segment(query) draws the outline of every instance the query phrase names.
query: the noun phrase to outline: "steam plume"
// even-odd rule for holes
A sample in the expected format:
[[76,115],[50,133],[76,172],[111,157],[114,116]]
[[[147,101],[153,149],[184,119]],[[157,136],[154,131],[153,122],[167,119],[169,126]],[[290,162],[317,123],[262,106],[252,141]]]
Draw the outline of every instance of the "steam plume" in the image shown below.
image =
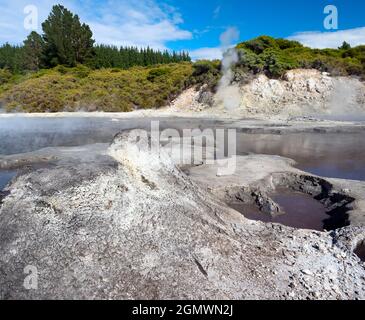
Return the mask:
[[220,39],[221,44],[221,48],[224,53],[222,63],[222,72],[223,74],[218,86],[216,97],[216,102],[223,105],[226,110],[231,111],[239,107],[241,98],[240,97],[239,86],[231,84],[233,77],[232,66],[238,62],[238,56],[237,52],[235,48],[231,48],[231,45],[239,39],[239,31],[236,27],[231,27],[221,34]]

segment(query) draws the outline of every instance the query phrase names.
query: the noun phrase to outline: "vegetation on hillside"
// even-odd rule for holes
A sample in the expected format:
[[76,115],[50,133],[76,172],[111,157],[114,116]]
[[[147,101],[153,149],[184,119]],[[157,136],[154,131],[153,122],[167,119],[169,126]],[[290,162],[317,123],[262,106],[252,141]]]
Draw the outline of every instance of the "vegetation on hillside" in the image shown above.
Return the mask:
[[298,42],[284,39],[277,39],[267,36],[262,36],[255,39],[238,44],[236,47],[240,58],[236,67],[254,73],[264,73],[273,78],[279,77],[283,75],[285,71],[297,68],[303,68],[307,69],[312,68],[335,75],[344,75],[342,76],[353,75],[365,78],[365,45],[352,48],[346,41],[339,49],[312,49],[304,46]]
[[221,60],[215,60],[212,61],[208,60],[198,60],[193,65],[193,73],[190,80],[190,83],[199,86],[206,85],[210,91],[214,91],[221,77]]
[[72,68],[61,66],[27,75],[12,80],[12,84],[0,93],[0,98],[4,103],[7,111],[34,112],[44,112],[75,111],[79,110],[90,111],[125,112],[140,108],[156,108],[165,105],[190,85],[189,80],[193,72],[191,63],[187,63],[159,65],[148,67],[134,67],[127,70],[117,69],[110,69],[94,70],[82,65]]

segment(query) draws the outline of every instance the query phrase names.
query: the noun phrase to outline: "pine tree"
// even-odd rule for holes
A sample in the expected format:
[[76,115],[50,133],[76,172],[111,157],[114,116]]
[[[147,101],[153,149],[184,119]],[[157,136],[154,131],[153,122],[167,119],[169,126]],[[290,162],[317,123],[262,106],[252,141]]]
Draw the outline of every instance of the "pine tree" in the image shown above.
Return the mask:
[[337,49],[347,50],[351,49],[351,45],[345,41],[344,41],[342,45],[343,46],[341,46]]
[[0,69],[7,69],[14,73],[18,73],[22,71],[23,48],[24,47],[17,46],[13,46],[7,43],[4,44],[4,45],[0,47]]
[[46,62],[50,67],[59,64],[70,66],[74,66],[78,63],[84,63],[92,54],[94,40],[92,38],[92,33],[89,27],[85,24],[81,24],[78,16],[74,14],[64,7],[60,5],[55,5],[47,19],[42,25],[44,34],[43,37],[45,44],[44,51]]
[[25,70],[36,71],[40,69],[42,64],[41,62],[44,43],[42,37],[36,32],[34,31],[29,34],[27,38],[24,42],[23,53],[23,66]]

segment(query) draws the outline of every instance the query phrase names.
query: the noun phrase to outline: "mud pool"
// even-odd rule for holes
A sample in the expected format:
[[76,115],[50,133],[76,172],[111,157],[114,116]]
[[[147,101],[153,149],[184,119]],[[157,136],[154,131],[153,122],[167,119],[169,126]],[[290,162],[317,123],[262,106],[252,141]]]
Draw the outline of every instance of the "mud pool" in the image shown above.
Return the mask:
[[309,229],[323,231],[324,229],[324,221],[329,218],[323,205],[314,199],[309,195],[302,193],[283,189],[279,189],[270,196],[280,207],[283,212],[275,216],[261,212],[257,206],[252,204],[233,204],[229,206],[242,213],[247,219],[265,222],[277,223],[291,227],[303,229]]
[[278,134],[243,134],[239,133],[237,139],[237,146],[238,154],[243,155],[249,153],[273,155],[278,155],[293,159],[297,162],[296,167],[304,171],[317,175],[325,177],[365,181],[365,132],[362,133],[310,133]]

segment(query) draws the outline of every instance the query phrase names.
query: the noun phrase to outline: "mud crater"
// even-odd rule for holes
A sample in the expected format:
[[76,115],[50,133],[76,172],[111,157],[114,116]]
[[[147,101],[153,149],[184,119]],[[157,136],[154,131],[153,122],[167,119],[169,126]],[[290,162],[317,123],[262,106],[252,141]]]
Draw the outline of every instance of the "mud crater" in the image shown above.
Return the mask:
[[306,175],[301,175],[289,173],[274,174],[254,186],[227,188],[225,191],[224,200],[230,207],[240,212],[248,219],[261,221],[278,223],[292,227],[303,229],[312,229],[321,231],[328,230],[335,230],[350,225],[349,216],[349,212],[353,209],[352,204],[356,199],[340,191],[335,190],[332,184],[322,178]]

